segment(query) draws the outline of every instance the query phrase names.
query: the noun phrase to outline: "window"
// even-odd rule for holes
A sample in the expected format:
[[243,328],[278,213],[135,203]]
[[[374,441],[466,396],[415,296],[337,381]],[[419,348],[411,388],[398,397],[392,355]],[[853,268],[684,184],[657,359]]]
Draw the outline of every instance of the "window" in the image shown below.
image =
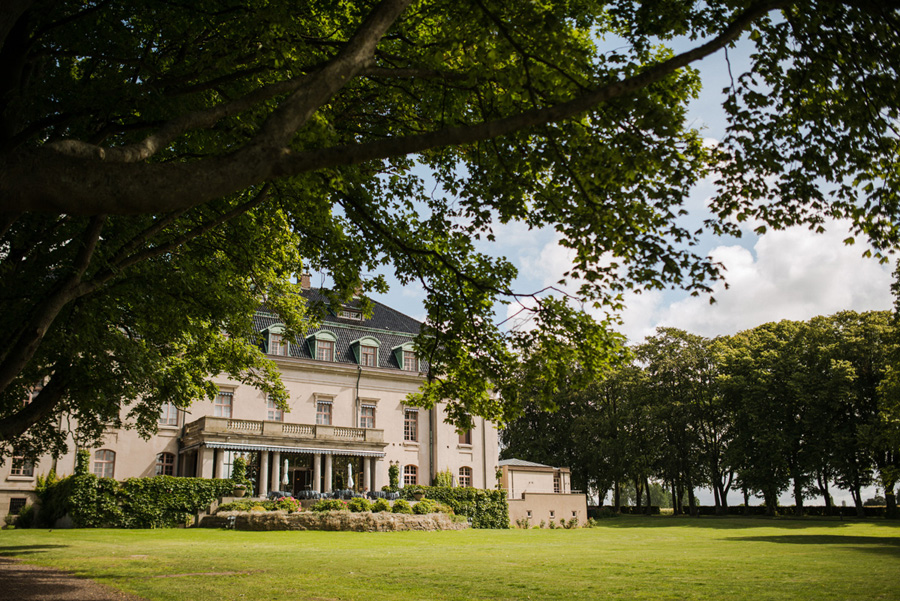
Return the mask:
[[273,399],[267,397],[267,420],[272,421],[283,421],[283,410],[279,408]]
[[469,467],[461,467],[459,470],[459,474],[458,483],[460,487],[472,487],[472,469]]
[[27,504],[27,498],[14,497],[10,499],[9,510],[9,514],[18,515],[19,511]]
[[418,363],[416,355],[413,351],[403,350],[403,370],[408,371],[418,371]]
[[459,444],[464,445],[472,445],[472,433],[471,429],[459,434]]
[[214,404],[214,417],[220,417],[231,418],[232,416],[233,402],[233,392],[224,392],[220,391],[217,395]]
[[360,421],[359,428],[375,428],[375,405],[362,405],[360,413]]
[[159,421],[159,425],[164,426],[177,426],[178,420],[178,412],[177,408],[174,404],[167,402],[162,405]]
[[317,405],[316,424],[323,425],[332,425],[332,401],[317,401]]
[[554,519],[555,517],[555,512],[554,510],[550,510],[549,515],[550,519]]
[[269,354],[283,356],[288,356],[288,349],[289,351],[288,342],[283,337],[282,333],[269,332]]
[[403,482],[404,486],[417,485],[417,466],[413,465],[406,465],[403,469]]
[[560,493],[561,491],[561,482],[560,477],[559,475],[555,475],[553,479],[554,494],[555,493]]
[[174,475],[175,456],[171,453],[164,452],[157,455],[156,470],[156,475],[167,475],[171,476]]
[[95,451],[94,462],[92,473],[98,477],[113,478],[114,474],[115,459],[116,453],[110,450],[103,449]]
[[32,477],[34,476],[34,459],[20,455],[12,456],[10,474],[11,476]]
[[361,345],[360,348],[360,365],[371,367],[375,367],[377,363],[377,348],[373,346]]
[[362,312],[358,310],[350,309],[341,309],[339,312],[339,317],[342,318],[355,320],[359,321],[362,320]]
[[530,519],[532,518],[532,510],[527,510],[527,518]]
[[417,442],[418,440],[417,426],[418,418],[418,411],[414,409],[405,409],[404,414],[404,441]]
[[334,342],[326,340],[316,340],[316,360],[332,362],[334,361]]

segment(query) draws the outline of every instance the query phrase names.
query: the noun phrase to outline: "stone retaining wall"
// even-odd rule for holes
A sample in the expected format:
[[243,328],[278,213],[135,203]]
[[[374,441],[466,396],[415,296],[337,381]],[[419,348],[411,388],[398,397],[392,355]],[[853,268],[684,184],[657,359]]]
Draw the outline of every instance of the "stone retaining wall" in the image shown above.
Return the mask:
[[293,513],[282,511],[250,512],[228,511],[202,517],[198,526],[210,528],[233,528],[239,530],[264,531],[285,530],[311,530],[368,532],[462,530],[469,527],[467,521],[455,522],[449,514],[437,513],[425,515],[363,512],[359,513],[344,511],[316,512],[305,511]]

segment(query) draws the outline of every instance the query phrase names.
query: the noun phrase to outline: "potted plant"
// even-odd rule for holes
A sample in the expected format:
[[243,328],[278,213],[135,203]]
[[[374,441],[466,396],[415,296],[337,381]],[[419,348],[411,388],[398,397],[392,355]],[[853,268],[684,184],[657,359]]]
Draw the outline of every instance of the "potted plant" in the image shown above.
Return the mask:
[[421,501],[424,497],[424,489],[420,486],[416,485],[411,487],[411,493],[413,497],[416,501]]
[[246,493],[250,482],[246,475],[247,460],[242,457],[238,457],[233,460],[231,479],[233,483],[233,488],[232,492],[234,497],[243,497]]

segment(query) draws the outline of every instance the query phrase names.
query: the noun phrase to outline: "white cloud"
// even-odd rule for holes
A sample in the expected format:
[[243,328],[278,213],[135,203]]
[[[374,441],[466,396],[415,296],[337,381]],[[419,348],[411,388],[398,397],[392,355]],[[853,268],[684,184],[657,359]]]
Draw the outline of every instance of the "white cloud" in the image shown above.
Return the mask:
[[688,297],[670,304],[659,315],[659,325],[669,325],[707,336],[732,333],[768,322],[784,319],[805,320],[818,315],[827,315],[842,310],[882,310],[891,308],[891,267],[861,256],[865,247],[860,245],[846,246],[841,242],[846,236],[846,224],[832,223],[825,234],[815,234],[802,227],[768,233],[757,240],[752,252],[740,246],[719,246],[710,251],[710,256],[724,265],[728,290],[721,284],[715,285],[715,304],[710,306],[708,297]]

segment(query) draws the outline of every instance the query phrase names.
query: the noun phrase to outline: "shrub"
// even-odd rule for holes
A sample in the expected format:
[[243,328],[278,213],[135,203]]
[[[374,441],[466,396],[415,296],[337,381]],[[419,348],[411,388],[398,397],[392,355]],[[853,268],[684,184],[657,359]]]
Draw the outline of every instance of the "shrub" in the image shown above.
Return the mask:
[[332,511],[342,511],[347,510],[347,502],[337,499],[321,499],[314,504],[311,508],[311,511],[319,512]]
[[378,498],[373,504],[371,510],[374,513],[387,512],[391,512],[391,506],[390,502],[382,498]]
[[292,497],[282,497],[274,502],[274,508],[278,510],[286,511],[290,513],[302,511],[302,507],[300,501]]
[[[471,488],[420,487],[423,491],[426,497],[447,505],[458,515],[465,516],[470,522],[473,528],[494,528],[498,529],[509,528],[509,510],[505,490],[487,490]],[[413,487],[405,487],[403,491],[403,497],[411,500]]]
[[76,453],[74,472],[74,476],[85,476],[90,474],[90,451],[86,449],[79,449]]
[[363,497],[356,497],[349,500],[347,504],[348,509],[352,512],[368,512],[372,510],[373,503],[367,499]]
[[399,487],[399,471],[400,473],[399,465],[392,463],[389,467],[388,471],[389,479],[389,489],[392,491],[396,491]]
[[522,529],[529,529],[530,527],[530,522],[529,518],[525,517],[527,518],[520,518],[515,521],[516,527]]
[[30,528],[34,525],[36,513],[34,505],[29,505],[27,504],[19,510],[15,523],[16,528]]
[[251,512],[267,512],[268,510],[266,507],[258,503],[255,503],[250,509]]
[[399,499],[393,503],[391,511],[393,513],[412,514],[413,510],[408,501],[404,499]]
[[436,513],[438,510],[438,503],[431,499],[423,499],[412,506],[413,513],[420,515],[423,515],[431,513]]
[[573,517],[565,523],[565,527],[568,529],[574,529],[578,527],[579,522],[577,517]]
[[453,483],[453,477],[452,473],[449,468],[448,468],[443,471],[439,471],[434,477],[432,485],[435,487],[452,487]]

